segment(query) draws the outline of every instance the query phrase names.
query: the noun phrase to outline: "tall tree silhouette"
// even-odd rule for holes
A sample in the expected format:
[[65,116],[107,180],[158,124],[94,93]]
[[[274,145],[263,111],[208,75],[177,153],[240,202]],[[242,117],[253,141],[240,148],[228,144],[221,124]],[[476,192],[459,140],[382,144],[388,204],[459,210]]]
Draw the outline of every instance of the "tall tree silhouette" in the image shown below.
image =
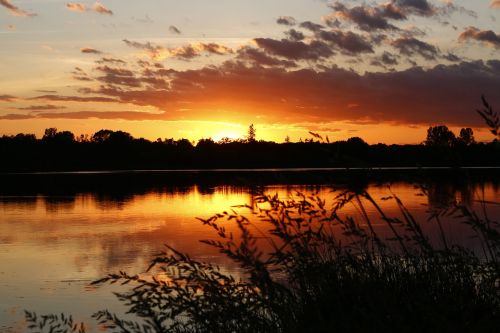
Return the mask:
[[256,140],[256,131],[253,124],[249,125],[248,134],[247,138],[248,142],[255,142]]
[[443,125],[431,127],[427,130],[427,137],[425,143],[428,146],[452,147],[455,142],[456,138],[453,132],[449,130],[447,126]]

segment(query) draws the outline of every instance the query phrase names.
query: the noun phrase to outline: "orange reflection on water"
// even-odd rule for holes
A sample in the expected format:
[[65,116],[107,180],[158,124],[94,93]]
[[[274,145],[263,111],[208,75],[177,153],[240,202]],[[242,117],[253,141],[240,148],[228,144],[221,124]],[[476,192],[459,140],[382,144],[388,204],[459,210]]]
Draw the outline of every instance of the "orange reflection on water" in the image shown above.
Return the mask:
[[[136,274],[144,271],[153,255],[165,249],[162,244],[167,244],[199,260],[212,262],[221,266],[225,272],[241,276],[238,266],[207,245],[200,243],[199,239],[216,238],[216,233],[194,217],[207,218],[237,205],[252,205],[252,194],[259,191],[254,188],[228,187],[204,188],[193,186],[188,188],[169,191],[123,195],[78,193],[72,196],[0,197],[0,303],[0,325],[12,325],[22,319],[22,313],[18,311],[13,317],[9,311],[13,308],[36,310],[42,313],[68,312],[87,318],[104,305],[112,310],[124,311],[107,288],[88,288],[89,282],[102,277],[108,273],[123,270]],[[367,189],[387,214],[397,216],[400,212],[394,200],[380,200],[395,192],[430,234],[436,227],[435,223],[427,222],[427,211],[440,208],[456,200],[474,206],[483,193],[486,201],[500,201],[500,191],[491,184],[483,186],[473,185],[459,188],[443,185],[427,187],[428,196],[420,196],[421,191],[408,183],[397,183],[390,187],[370,185]],[[336,194],[331,187],[270,186],[263,188],[267,194],[276,194],[283,199],[293,197],[297,192],[316,193],[331,205]],[[448,221],[444,225],[446,232],[457,239],[464,239],[463,228],[453,221]],[[374,226],[384,233],[388,227],[375,216],[375,208],[366,204],[367,213],[374,219]],[[343,212],[360,219],[360,210],[354,205],[348,205]],[[238,234],[234,223],[222,222],[229,233]],[[500,209],[496,206],[489,207],[493,216],[500,216]],[[262,222],[255,221],[256,226],[265,231],[268,227]],[[242,214],[251,215],[249,210],[238,209]]]

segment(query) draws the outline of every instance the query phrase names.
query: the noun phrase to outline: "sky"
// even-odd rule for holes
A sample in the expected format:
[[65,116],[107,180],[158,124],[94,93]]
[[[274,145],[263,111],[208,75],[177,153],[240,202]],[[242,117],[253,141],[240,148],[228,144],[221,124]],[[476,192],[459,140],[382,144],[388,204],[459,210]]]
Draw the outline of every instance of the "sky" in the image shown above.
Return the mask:
[[282,142],[287,136],[293,141],[310,138],[309,130],[327,136],[332,140],[343,140],[357,135],[370,143],[419,143],[424,141],[427,127],[444,124],[457,132],[463,127],[473,127],[478,140],[492,140],[475,110],[480,107],[483,93],[496,110],[500,104],[500,0],[376,0],[372,1],[280,0],[112,0],[71,2],[55,0],[0,0],[0,134],[33,133],[40,137],[48,126],[90,135],[101,129],[124,130],[136,137],[155,138],[187,138],[195,141],[201,138],[245,137],[249,124],[255,124],[258,139]]

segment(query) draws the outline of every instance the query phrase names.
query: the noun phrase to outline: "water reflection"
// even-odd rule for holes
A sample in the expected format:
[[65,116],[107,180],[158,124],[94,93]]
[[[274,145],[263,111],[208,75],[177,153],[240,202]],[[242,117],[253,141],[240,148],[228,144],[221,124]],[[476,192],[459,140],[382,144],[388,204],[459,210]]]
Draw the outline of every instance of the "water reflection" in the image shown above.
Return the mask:
[[[87,282],[101,277],[107,273],[122,270],[133,272],[142,272],[151,258],[166,243],[199,259],[215,262],[232,274],[240,274],[237,267],[214,250],[200,243],[200,239],[216,237],[194,217],[207,217],[225,210],[234,205],[251,204],[253,196],[265,192],[287,198],[298,192],[315,193],[331,201],[337,195],[333,191],[344,186],[225,186],[191,185],[164,187],[136,192],[77,193],[60,195],[6,196],[0,198],[0,263],[0,326],[14,326],[22,319],[22,312],[18,311],[13,315],[11,310],[27,308],[45,313],[65,311],[87,317],[105,304],[112,308],[120,308],[108,290],[96,290],[87,288]],[[376,184],[361,183],[355,186],[357,190],[366,189],[378,200],[393,193],[397,194],[419,221],[426,221],[428,210],[442,209],[457,201],[474,207],[478,198],[490,201],[500,201],[499,185],[493,182],[479,183],[433,182],[421,184],[398,182],[388,187],[388,183]],[[450,220],[443,225],[452,238],[467,239],[463,234],[463,227]],[[386,213],[399,215],[398,206],[392,201],[379,201]],[[436,225],[429,221],[423,228],[432,233]],[[492,216],[500,216],[499,206],[490,207]],[[356,207],[347,207],[345,213],[356,216]],[[376,214],[373,208],[367,210],[371,214]],[[428,196],[420,196],[420,192],[427,192]],[[378,227],[385,228],[381,222]]]

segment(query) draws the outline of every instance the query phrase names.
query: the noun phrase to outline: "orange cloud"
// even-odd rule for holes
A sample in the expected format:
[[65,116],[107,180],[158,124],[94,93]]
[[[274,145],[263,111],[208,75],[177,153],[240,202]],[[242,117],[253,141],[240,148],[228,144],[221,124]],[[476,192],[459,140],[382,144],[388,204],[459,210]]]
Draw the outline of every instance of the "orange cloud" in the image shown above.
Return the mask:
[[71,11],[79,12],[83,12],[87,11],[87,7],[85,4],[79,3],[67,3],[65,8]]
[[144,50],[151,59],[158,60],[162,60],[168,58],[174,58],[182,60],[190,60],[200,56],[204,53],[209,54],[221,55],[234,53],[231,48],[215,43],[193,43],[184,46],[173,48],[168,48],[161,46],[152,44],[151,42],[145,42],[143,43],[124,39],[123,42],[130,47]]
[[0,0],[0,5],[4,7],[8,10],[10,14],[14,16],[25,17],[30,17],[37,16],[37,14],[35,13],[31,13],[21,9],[18,7],[12,4],[10,0]]
[[7,102],[11,102],[15,100],[16,98],[15,96],[3,94],[4,95],[0,95],[0,101]]
[[97,2],[93,5],[92,9],[86,5],[82,3],[67,3],[66,5],[66,9],[71,11],[78,12],[83,13],[81,12],[93,11],[100,14],[109,15],[113,15],[113,12],[102,4],[103,3]]
[[91,54],[101,54],[102,52],[96,49],[87,47],[83,47],[85,48],[81,48],[80,50],[82,53]]
[[491,0],[490,7],[492,8],[496,8],[496,9],[500,8],[500,0]]
[[425,70],[419,67],[413,67],[403,71],[358,73],[334,66],[323,66],[321,70],[300,68],[294,70],[281,66],[262,66],[253,61],[247,62],[239,56],[238,60],[228,61],[219,66],[209,66],[201,69],[180,71],[170,69],[132,65],[108,66],[98,66],[92,79],[96,82],[96,88],[84,88],[80,93],[100,96],[125,103],[154,107],[165,111],[164,117],[171,119],[185,119],[233,121],[258,115],[269,122],[298,122],[302,121],[317,122],[348,121],[356,123],[394,123],[427,125],[438,121],[453,125],[482,125],[481,120],[474,112],[480,94],[485,94],[493,105],[500,104],[500,97],[497,93],[500,88],[500,60],[465,62],[452,65],[441,65]]
[[486,44],[495,48],[500,48],[500,35],[497,34],[490,30],[480,30],[475,27],[468,27],[465,31],[461,33],[459,37],[459,41],[463,41],[474,40],[482,42]]
[[102,14],[109,15],[113,15],[113,12],[107,8],[101,3],[100,2],[96,2],[93,7],[96,12]]

